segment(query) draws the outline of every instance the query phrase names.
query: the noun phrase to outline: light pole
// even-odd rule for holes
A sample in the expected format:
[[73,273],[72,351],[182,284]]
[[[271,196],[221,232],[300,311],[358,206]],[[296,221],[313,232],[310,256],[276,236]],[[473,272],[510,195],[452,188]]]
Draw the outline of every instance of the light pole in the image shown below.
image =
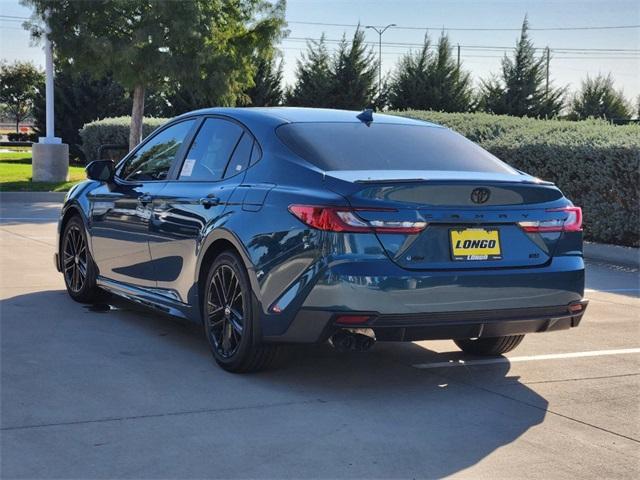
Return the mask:
[[50,23],[51,10],[47,10],[43,18],[45,25],[44,43],[45,63],[45,90],[46,132],[45,137],[40,137],[38,142],[32,144],[32,181],[37,182],[57,182],[68,181],[69,157],[69,146],[63,143],[60,137],[55,137],[54,124],[54,62],[52,44],[50,37],[51,32]]
[[394,24],[389,24],[384,27],[379,27],[371,25],[364,26],[367,29],[373,29],[379,36],[379,83],[378,88],[379,86],[379,92],[383,91],[382,90],[382,54],[381,49],[382,51],[382,36],[388,28],[397,26]]

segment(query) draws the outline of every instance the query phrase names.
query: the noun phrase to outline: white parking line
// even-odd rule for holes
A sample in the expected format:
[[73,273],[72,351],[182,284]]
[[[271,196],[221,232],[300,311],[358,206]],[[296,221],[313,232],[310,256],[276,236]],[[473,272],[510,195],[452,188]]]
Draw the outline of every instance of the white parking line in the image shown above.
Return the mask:
[[461,359],[457,360],[452,360],[444,362],[439,362],[419,364],[414,364],[413,367],[423,369],[480,365],[504,363],[509,363],[559,359],[576,358],[593,357],[611,355],[618,355],[640,353],[640,348],[631,348],[629,349],[605,350],[566,353],[551,354],[528,356],[511,357],[509,358],[505,357],[471,360],[466,361]]
[[616,289],[585,289],[585,292],[640,292],[640,288],[618,288]]
[[30,221],[28,220],[42,221],[46,220],[57,221],[58,217],[57,216],[55,217],[0,217],[0,221]]

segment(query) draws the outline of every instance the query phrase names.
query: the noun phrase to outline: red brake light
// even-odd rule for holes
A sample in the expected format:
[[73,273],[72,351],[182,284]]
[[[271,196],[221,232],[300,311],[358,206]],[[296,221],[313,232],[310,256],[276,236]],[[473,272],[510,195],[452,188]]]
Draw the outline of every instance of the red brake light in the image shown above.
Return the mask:
[[356,209],[348,207],[338,207],[303,205],[291,205],[288,210],[304,223],[316,229],[325,231],[359,233],[392,233],[415,234],[426,228],[427,222],[390,221],[382,220],[364,220],[357,215],[356,211],[384,211],[380,209]]
[[561,207],[563,208],[549,209],[545,211],[550,212],[563,212],[567,213],[567,217],[563,219],[559,219],[540,221],[531,221],[519,222],[519,224],[524,231],[532,233],[543,232],[567,232],[582,231],[582,212],[580,207]]

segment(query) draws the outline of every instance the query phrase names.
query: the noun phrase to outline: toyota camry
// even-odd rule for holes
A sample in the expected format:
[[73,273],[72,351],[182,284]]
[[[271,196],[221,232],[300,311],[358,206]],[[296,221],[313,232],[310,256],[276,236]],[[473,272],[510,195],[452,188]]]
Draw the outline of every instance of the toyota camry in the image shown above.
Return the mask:
[[412,341],[451,338],[465,353],[496,356],[514,349],[528,333],[553,331],[578,326],[585,309],[581,209],[570,202],[556,186],[513,168],[459,134],[436,124],[378,113],[296,108],[213,108],[183,114],[155,131],[116,165],[109,161],[94,161],[87,166],[88,180],[75,186],[67,196],[60,216],[58,248],[54,260],[70,296],[78,302],[94,302],[105,291],[167,314],[202,324],[215,361],[227,371],[244,372],[267,368],[285,344],[329,342],[339,349],[365,350],[378,341]]

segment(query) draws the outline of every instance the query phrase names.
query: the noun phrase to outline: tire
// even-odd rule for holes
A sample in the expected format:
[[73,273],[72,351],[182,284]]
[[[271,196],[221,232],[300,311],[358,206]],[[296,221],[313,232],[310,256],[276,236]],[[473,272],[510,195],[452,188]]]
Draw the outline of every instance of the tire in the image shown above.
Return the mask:
[[213,261],[208,273],[202,303],[203,321],[205,334],[214,358],[220,367],[232,373],[246,373],[264,370],[272,366],[278,357],[281,347],[277,345],[259,343],[255,341],[255,334],[257,318],[257,309],[254,305],[252,292],[248,276],[242,262],[233,251],[224,251]]
[[64,229],[59,255],[63,275],[67,292],[73,300],[82,303],[92,303],[100,297],[101,291],[96,285],[97,269],[89,251],[87,237],[82,219],[76,215],[68,221]]
[[524,335],[513,335],[509,336],[495,337],[472,339],[455,339],[454,341],[459,348],[466,353],[484,356],[497,356],[508,352],[516,348],[521,343],[524,338]]

